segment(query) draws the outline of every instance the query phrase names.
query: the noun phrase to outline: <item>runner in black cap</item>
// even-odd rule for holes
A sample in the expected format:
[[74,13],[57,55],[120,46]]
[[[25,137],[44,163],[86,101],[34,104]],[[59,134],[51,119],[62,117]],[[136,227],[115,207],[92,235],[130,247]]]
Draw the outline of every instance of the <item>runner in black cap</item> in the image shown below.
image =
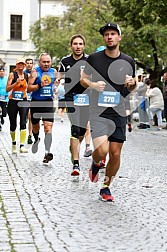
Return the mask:
[[108,29],[112,29],[117,31],[120,36],[121,34],[121,30],[118,24],[112,23],[107,23],[102,27],[101,27],[99,31],[101,35],[104,35],[104,32]]
[[81,78],[81,83],[84,87],[92,89],[92,92],[90,102],[90,122],[92,134],[94,149],[92,156],[93,160],[89,173],[91,181],[95,183],[98,179],[99,170],[101,165],[101,160],[105,158],[108,153],[109,157],[106,167],[106,171],[104,181],[100,191],[100,196],[103,201],[113,201],[114,198],[111,194],[109,187],[111,182],[117,173],[120,166],[120,157],[123,144],[126,139],[126,115],[124,99],[136,86],[135,77],[135,64],[133,59],[119,50],[119,44],[122,38],[121,34],[121,30],[118,24],[108,23],[98,30],[103,37],[107,49],[92,54],[88,57],[86,65]]

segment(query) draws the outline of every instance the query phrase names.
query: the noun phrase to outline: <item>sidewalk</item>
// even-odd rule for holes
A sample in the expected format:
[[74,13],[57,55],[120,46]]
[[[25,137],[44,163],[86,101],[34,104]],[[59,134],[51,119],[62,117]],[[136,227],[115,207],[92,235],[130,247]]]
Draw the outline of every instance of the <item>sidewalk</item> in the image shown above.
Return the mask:
[[115,197],[115,203],[107,203],[101,202],[98,198],[99,189],[103,180],[104,173],[101,173],[100,180],[97,184],[89,182],[88,172],[91,162],[91,157],[87,158],[83,158],[84,148],[84,142],[81,147],[81,167],[82,171],[79,180],[73,180],[70,176],[72,166],[70,160],[69,145],[70,129],[70,125],[66,116],[64,124],[56,117],[55,123],[53,129],[53,141],[52,150],[54,158],[49,165],[44,165],[42,162],[44,154],[43,131],[41,127],[41,141],[39,145],[39,151],[36,155],[31,153],[31,146],[26,146],[29,150],[29,154],[21,154],[13,155],[11,152],[11,142],[9,132],[9,124],[7,119],[0,135],[0,251],[7,252],[94,252],[98,251],[103,252],[136,252],[141,251],[148,252],[167,252],[167,216],[166,218],[167,206],[166,202],[167,194],[167,164],[166,160],[167,152],[167,130],[158,131],[154,130],[138,130],[135,124],[132,133],[127,132],[127,140],[124,145],[122,153],[121,167],[115,179],[111,188],[112,192]]

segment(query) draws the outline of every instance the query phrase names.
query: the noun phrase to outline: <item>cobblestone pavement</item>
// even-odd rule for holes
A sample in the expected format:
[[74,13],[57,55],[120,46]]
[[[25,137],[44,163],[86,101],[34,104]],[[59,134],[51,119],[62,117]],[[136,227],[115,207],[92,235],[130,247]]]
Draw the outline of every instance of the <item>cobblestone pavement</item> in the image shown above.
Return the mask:
[[127,140],[123,147],[121,167],[112,185],[112,192],[115,197],[115,203],[107,203],[101,202],[98,198],[99,189],[103,179],[103,174],[101,173],[100,181],[95,184],[89,183],[88,174],[88,169],[91,163],[91,158],[83,158],[84,146],[84,142],[81,147],[81,166],[82,172],[78,181],[71,179],[70,175],[71,167],[69,147],[70,126],[67,117],[64,123],[61,123],[56,116],[53,132],[53,140],[52,151],[54,154],[54,158],[48,166],[41,164],[44,155],[43,132],[43,126],[41,126],[41,141],[39,145],[39,151],[36,155],[31,153],[31,146],[26,145],[29,149],[29,154],[19,154],[15,155],[11,153],[11,143],[9,133],[9,124],[7,119],[0,136],[0,251],[7,252],[111,252],[125,251],[130,252],[147,251],[145,252],[167,251],[167,206],[166,202],[167,194],[167,131],[145,130],[138,130],[135,126],[131,133],[127,132]]

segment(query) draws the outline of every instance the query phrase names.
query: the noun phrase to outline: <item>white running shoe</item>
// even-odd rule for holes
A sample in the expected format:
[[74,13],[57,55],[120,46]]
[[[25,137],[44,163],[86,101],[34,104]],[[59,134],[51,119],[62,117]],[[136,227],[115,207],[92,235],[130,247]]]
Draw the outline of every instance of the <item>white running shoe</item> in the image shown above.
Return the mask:
[[23,145],[20,149],[20,153],[28,153],[28,151]]
[[13,145],[12,143],[12,152],[13,154],[17,154],[17,152],[16,145]]

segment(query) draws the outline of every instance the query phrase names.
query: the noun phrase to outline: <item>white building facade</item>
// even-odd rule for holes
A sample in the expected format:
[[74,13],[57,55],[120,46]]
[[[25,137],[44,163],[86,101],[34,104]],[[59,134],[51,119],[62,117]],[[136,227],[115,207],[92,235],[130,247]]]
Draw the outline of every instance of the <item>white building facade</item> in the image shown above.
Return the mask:
[[5,64],[5,68],[7,75],[15,65],[16,59],[19,57],[32,58],[35,60],[34,46],[29,38],[29,30],[30,26],[34,24],[39,18],[48,15],[58,16],[62,15],[66,8],[62,5],[62,1],[52,0],[0,0],[0,7],[1,5],[0,12],[0,65]]

